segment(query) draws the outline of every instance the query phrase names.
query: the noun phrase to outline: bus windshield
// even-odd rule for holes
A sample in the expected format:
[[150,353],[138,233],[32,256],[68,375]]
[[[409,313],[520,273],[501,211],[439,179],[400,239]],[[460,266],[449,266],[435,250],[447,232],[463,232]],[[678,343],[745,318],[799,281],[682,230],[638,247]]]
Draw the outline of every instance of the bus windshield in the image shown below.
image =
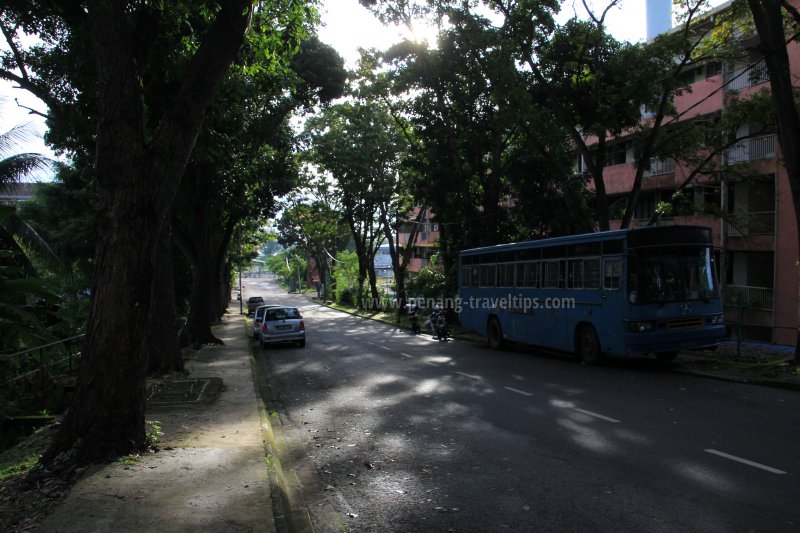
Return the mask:
[[661,247],[633,251],[631,258],[629,271],[630,281],[630,303],[647,304],[699,300],[707,301],[717,297],[717,285],[711,251],[708,247]]

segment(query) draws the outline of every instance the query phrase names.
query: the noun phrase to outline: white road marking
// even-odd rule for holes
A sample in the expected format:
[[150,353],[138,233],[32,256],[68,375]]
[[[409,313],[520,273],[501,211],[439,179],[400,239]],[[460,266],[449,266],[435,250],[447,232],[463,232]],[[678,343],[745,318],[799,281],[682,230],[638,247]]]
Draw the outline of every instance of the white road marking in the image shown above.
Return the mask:
[[462,372],[455,372],[458,374],[469,378],[479,380],[483,378],[480,376],[467,374]]
[[590,411],[578,408],[572,408],[572,410],[600,419],[613,423],[621,423],[621,421],[616,419],[612,418]]
[[440,366],[439,364],[428,361],[424,361],[424,363],[435,367],[439,367]]
[[751,466],[767,471],[771,473],[782,475],[783,474],[787,474],[787,472],[774,468],[758,463],[742,458],[719,451],[714,449],[705,449],[704,451],[708,453],[712,454]]
[[528,392],[517,389],[510,387],[504,387],[505,389],[515,393],[530,397],[531,396],[533,396],[533,394]]
[[403,352],[400,352],[400,355],[407,358],[412,358],[415,357],[411,355]]

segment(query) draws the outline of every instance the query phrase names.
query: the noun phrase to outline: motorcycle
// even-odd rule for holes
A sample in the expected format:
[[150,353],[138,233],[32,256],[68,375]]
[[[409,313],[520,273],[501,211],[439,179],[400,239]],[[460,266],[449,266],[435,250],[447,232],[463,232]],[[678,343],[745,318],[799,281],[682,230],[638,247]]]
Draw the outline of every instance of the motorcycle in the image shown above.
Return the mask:
[[430,323],[434,339],[444,342],[449,336],[449,328],[443,310],[434,310],[430,316]]

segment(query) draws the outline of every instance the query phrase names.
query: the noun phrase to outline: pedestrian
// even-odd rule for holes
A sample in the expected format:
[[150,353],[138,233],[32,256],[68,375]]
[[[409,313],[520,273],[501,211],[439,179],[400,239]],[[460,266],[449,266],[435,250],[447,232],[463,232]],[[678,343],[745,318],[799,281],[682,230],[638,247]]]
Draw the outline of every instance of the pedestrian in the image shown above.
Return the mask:
[[322,284],[320,280],[316,279],[313,281],[316,289],[317,295],[317,299],[320,299],[321,297],[322,288]]

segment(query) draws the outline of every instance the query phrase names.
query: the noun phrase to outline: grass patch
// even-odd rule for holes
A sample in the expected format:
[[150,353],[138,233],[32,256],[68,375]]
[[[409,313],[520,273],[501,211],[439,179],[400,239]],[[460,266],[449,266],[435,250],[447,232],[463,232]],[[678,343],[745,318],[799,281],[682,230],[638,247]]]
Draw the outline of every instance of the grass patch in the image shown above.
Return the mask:
[[38,463],[40,455],[44,453],[52,440],[55,430],[54,424],[51,424],[36,431],[31,435],[18,443],[13,447],[1,453],[0,454],[0,482],[7,480],[9,477],[29,472]]
[[43,479],[31,484],[26,476],[39,465],[40,456],[46,451],[53,439],[57,428],[55,422],[36,431],[13,447],[0,453],[0,531],[27,531],[35,526],[65,494],[69,484],[58,480]]

